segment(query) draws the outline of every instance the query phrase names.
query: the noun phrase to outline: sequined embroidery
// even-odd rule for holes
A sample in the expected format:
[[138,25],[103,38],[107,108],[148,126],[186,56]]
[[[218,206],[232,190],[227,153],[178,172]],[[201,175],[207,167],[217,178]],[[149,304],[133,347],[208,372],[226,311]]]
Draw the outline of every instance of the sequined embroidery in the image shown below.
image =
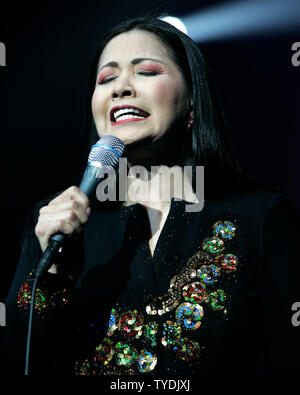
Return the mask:
[[156,336],[158,332],[158,324],[155,322],[149,322],[145,327],[145,336],[151,344],[152,347],[155,347],[157,344],[157,340]]
[[179,340],[178,344],[175,345],[173,349],[178,357],[181,359],[185,360],[186,362],[190,362],[195,359],[198,359],[200,356],[200,347],[198,343],[189,339],[185,337]]
[[227,255],[222,255],[217,257],[215,260],[216,265],[220,266],[226,273],[230,273],[236,270],[237,268],[238,263],[238,259],[235,255],[231,254],[225,254]]
[[187,264],[180,273],[172,278],[170,282],[170,286],[168,292],[164,296],[160,296],[154,299],[146,306],[146,310],[147,314],[152,315],[162,315],[172,310],[178,306],[181,296],[183,286],[185,285],[193,279],[196,279],[197,273],[197,269],[202,265],[208,265],[213,263],[213,259],[207,254],[201,251],[194,254],[189,260]]
[[217,221],[213,226],[213,232],[215,236],[219,236],[223,238],[224,239],[231,239],[234,237],[235,233],[236,227],[232,222],[228,221]]
[[148,351],[144,349],[143,349],[138,359],[138,369],[140,373],[148,373],[154,369],[157,363],[157,356]]
[[[59,308],[61,308],[67,304],[71,293],[68,289],[64,287],[60,289],[54,289],[50,292],[45,282],[41,281],[41,284],[37,288],[35,293],[34,308],[36,313],[43,317]],[[20,286],[17,296],[17,304],[20,309],[24,312],[28,312],[30,308],[31,298],[32,283],[33,281],[32,277],[32,273],[30,273],[28,280]]]
[[115,309],[113,307],[110,316],[107,333],[107,336],[112,336],[115,331],[118,327],[118,316]]
[[[17,297],[17,303],[19,307],[25,311],[28,311],[30,307],[31,299],[31,286],[27,283],[23,283],[25,284],[22,284],[19,290]],[[39,314],[42,314],[43,312],[48,306],[46,293],[44,292],[39,288],[37,288],[35,294],[34,307],[35,311]]]
[[225,293],[222,289],[218,289],[218,290],[211,292],[208,296],[208,302],[212,309],[215,310],[219,310],[224,309],[224,303],[226,299],[226,297]]
[[115,345],[116,353],[116,364],[119,366],[130,366],[137,359],[138,355],[136,350],[128,344],[126,344],[123,342],[119,342]]
[[[197,251],[178,274],[171,278],[169,288],[164,295],[153,298],[145,308],[147,316],[152,320],[147,322],[142,314],[136,310],[131,310],[124,313],[119,313],[116,308],[112,309],[107,335],[113,342],[119,332],[126,341],[116,341],[114,348],[105,337],[106,348],[102,349],[98,346],[96,354],[101,350],[105,360],[100,360],[102,366],[95,368],[95,362],[99,362],[96,356],[88,365],[87,360],[77,364],[77,374],[93,374],[97,371],[101,374],[125,374],[148,373],[154,370],[158,362],[157,356],[146,347],[139,351],[136,345],[137,340],[155,349],[160,344],[181,359],[189,363],[201,357],[201,348],[199,343],[188,336],[193,334],[200,330],[201,324],[205,317],[205,310],[209,308],[214,311],[222,311],[226,313],[225,305],[227,297],[223,288],[212,289],[224,272],[226,276],[238,269],[238,258],[231,253],[224,254],[224,243],[236,236],[236,227],[231,221],[218,221],[212,226],[213,236],[205,238],[202,243],[202,251]],[[154,316],[162,316],[168,313],[173,315],[174,319],[168,319],[161,324],[153,320]]]
[[143,321],[143,315],[135,310],[133,311],[129,311],[123,314],[120,318],[119,325],[119,329],[124,336],[134,337],[137,339],[142,335]]
[[219,237],[215,236],[214,236],[210,238],[209,237],[204,239],[202,245],[203,250],[208,253],[214,254],[222,252],[224,249],[224,242]]
[[216,282],[221,273],[221,268],[215,265],[204,265],[199,269],[197,271],[197,276],[199,279],[199,281],[204,283],[205,284],[212,284]]
[[182,324],[186,329],[190,329],[195,330],[199,328],[201,324],[201,320],[204,314],[202,306],[198,304],[194,304],[190,303],[186,302],[188,303],[182,303],[176,310],[176,311],[175,315],[177,324]]
[[163,336],[161,340],[161,342],[165,347],[169,347],[177,343],[177,342],[180,338],[181,334],[181,329],[180,325],[175,322],[170,321],[166,321],[163,325]]
[[78,363],[75,364],[75,370],[77,375],[79,375],[86,376],[84,375],[90,376],[94,376],[99,374],[98,365],[94,363],[94,362],[87,359],[80,364]]
[[203,284],[199,282],[193,282],[193,283],[185,285],[183,288],[183,292],[182,293],[184,300],[193,303],[199,303],[205,301],[207,297],[206,289],[206,285]]
[[101,365],[107,365],[112,358],[115,352],[113,343],[110,339],[106,337],[100,345],[96,347],[94,361]]

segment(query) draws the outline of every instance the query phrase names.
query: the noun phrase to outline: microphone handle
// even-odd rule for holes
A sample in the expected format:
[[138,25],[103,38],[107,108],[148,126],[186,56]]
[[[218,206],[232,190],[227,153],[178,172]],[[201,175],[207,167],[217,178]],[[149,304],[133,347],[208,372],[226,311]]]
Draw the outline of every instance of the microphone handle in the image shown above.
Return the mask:
[[61,246],[65,236],[64,234],[57,234],[51,238],[51,240],[48,246],[44,252],[39,262],[38,263],[36,270],[34,273],[34,278],[40,277],[51,265],[53,263],[51,262],[53,254],[59,250],[60,246]]
[[79,189],[89,198],[91,198],[94,194],[98,185],[104,178],[102,175],[104,171],[110,168],[107,166],[97,166],[89,164],[86,168],[86,169],[81,182],[79,186]]

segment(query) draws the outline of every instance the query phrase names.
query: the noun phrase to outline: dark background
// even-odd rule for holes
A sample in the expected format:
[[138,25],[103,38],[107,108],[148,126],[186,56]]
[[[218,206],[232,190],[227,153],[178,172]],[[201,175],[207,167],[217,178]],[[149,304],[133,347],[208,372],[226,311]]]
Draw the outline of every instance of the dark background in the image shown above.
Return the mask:
[[[50,194],[73,185],[79,167],[78,158],[82,143],[81,108],[87,75],[91,58],[99,38],[108,28],[126,17],[138,16],[150,11],[157,11],[180,17],[205,8],[213,4],[223,4],[229,1],[181,1],[177,0],[143,2],[135,0],[129,1],[53,1],[34,2],[15,2],[0,5],[0,41],[6,45],[6,67],[0,67],[1,165],[2,172],[1,203],[2,234],[1,239],[2,254],[1,259],[0,300],[4,299],[15,268],[20,250],[20,241],[25,219],[36,201]],[[200,45],[214,73],[217,86],[233,141],[246,166],[260,179],[280,187],[300,211],[299,151],[300,97],[300,67],[294,67],[291,62],[293,42],[300,41],[300,31],[274,34],[250,36],[223,41],[215,41]]]

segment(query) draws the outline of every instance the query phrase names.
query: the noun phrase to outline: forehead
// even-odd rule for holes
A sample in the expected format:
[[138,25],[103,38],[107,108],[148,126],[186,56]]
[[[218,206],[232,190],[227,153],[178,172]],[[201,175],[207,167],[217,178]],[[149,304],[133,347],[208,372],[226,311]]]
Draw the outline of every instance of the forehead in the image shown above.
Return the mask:
[[171,62],[170,56],[166,47],[156,35],[150,32],[141,30],[133,30],[118,35],[111,39],[105,47],[99,59],[99,65],[102,65],[107,62],[113,60],[117,60],[121,61],[130,58],[148,57],[162,59]]

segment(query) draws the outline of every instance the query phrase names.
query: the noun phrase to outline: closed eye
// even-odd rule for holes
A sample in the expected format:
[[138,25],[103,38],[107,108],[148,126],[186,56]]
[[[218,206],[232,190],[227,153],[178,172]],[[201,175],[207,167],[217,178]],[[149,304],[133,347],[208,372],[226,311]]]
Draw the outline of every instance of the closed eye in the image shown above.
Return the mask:
[[155,76],[159,74],[159,72],[153,71],[139,71],[138,73],[139,75],[150,76]]
[[118,77],[111,77],[109,78],[105,78],[101,80],[99,78],[98,83],[99,85],[103,85],[108,83],[115,79],[116,78]]
[[[155,76],[160,74],[160,73],[156,71],[152,71],[145,70],[137,72],[137,74],[145,76]],[[107,84],[108,83],[112,81],[118,77],[116,76],[112,76],[114,77],[110,77],[101,79],[101,77],[98,81],[98,84],[101,85]]]

